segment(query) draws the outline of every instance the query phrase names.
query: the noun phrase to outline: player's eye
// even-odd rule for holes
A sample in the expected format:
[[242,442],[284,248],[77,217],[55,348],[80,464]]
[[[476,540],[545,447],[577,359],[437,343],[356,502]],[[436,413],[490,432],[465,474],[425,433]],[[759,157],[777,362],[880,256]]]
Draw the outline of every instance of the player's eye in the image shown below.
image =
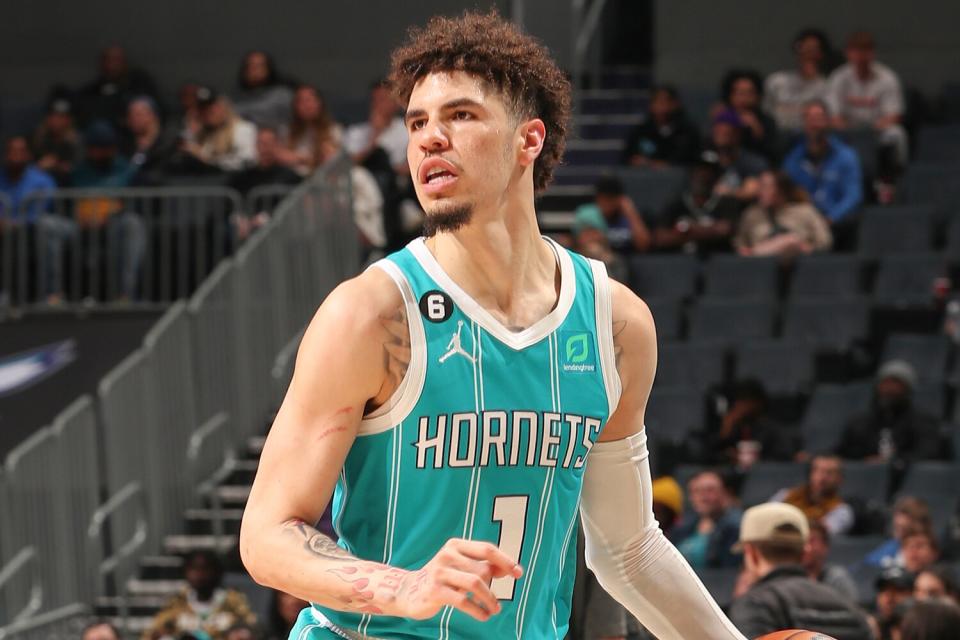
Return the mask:
[[456,111],[454,114],[454,120],[468,120],[473,118],[472,114],[467,111]]
[[421,119],[410,121],[409,127],[411,131],[415,131],[421,129],[425,126],[425,122],[423,119]]

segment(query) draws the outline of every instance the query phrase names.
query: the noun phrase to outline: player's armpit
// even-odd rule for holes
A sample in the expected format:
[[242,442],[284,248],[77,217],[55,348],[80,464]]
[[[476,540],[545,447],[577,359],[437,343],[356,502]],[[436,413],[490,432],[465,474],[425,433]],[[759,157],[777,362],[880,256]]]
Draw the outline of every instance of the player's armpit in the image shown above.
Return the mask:
[[601,442],[622,439],[642,429],[645,409],[656,370],[657,359],[656,333],[653,319],[646,304],[628,288],[620,283],[610,280],[612,299],[613,344],[617,371],[621,381],[622,391],[618,407],[606,424],[599,438]]

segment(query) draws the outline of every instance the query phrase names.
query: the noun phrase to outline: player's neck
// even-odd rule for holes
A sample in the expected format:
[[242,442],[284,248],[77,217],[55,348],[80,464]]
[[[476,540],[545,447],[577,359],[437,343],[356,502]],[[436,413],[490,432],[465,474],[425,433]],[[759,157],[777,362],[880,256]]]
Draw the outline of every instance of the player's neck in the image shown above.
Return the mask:
[[507,203],[493,211],[475,211],[471,223],[453,233],[441,233],[427,241],[428,247],[442,267],[465,292],[490,310],[511,317],[524,293],[553,288],[557,275],[556,259],[551,249],[541,238],[531,197],[520,202]]

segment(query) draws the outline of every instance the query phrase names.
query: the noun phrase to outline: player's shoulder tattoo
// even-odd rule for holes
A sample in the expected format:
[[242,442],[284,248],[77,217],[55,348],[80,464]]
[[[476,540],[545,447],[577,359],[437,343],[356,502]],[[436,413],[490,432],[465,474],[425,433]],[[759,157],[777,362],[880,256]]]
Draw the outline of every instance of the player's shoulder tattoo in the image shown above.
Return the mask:
[[411,344],[408,317],[404,301],[400,302],[394,309],[381,314],[379,320],[383,331],[382,336],[383,364],[386,375],[384,384],[377,400],[386,401],[400,385],[408,369],[411,355]]

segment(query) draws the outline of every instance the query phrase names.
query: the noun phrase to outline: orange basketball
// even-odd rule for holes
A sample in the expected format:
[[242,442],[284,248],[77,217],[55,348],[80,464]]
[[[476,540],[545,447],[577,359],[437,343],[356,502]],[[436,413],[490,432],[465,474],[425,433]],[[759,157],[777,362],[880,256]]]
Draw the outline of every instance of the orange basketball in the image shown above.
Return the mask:
[[755,640],[835,640],[835,639],[822,633],[810,631],[793,629],[789,630],[778,631],[758,638]]

